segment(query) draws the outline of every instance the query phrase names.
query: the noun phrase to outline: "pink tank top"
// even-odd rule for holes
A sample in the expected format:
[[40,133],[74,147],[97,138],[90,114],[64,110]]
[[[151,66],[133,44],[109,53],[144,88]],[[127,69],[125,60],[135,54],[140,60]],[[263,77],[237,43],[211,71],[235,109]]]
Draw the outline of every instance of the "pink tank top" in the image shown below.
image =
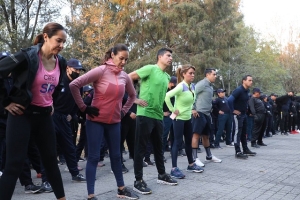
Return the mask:
[[60,71],[58,60],[56,57],[56,62],[54,70],[48,71],[45,69],[41,60],[41,56],[39,54],[39,67],[32,85],[31,89],[32,95],[32,99],[31,104],[34,105],[38,106],[43,107],[51,106],[53,103],[52,95],[54,91],[56,86],[57,86],[59,81]]

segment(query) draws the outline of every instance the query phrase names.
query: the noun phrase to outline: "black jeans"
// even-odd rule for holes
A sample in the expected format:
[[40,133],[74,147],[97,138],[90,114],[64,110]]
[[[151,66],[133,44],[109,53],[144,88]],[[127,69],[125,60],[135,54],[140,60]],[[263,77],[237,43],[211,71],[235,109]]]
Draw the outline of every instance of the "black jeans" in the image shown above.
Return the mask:
[[262,139],[264,134],[264,132],[266,129],[266,114],[256,114],[254,117],[254,122],[252,134],[251,144],[262,143]]
[[287,112],[281,112],[280,128],[280,131],[283,132],[288,132],[290,129],[290,127],[288,127],[288,123],[289,113]]
[[163,144],[162,140],[163,128],[163,124],[162,120],[155,119],[143,116],[137,116],[136,119],[136,127],[135,144],[134,167],[135,177],[137,181],[142,180],[143,176],[143,159],[146,152],[148,141],[151,141],[153,148],[156,165],[159,174],[165,174],[165,168],[163,158]]
[[61,175],[57,164],[56,153],[56,138],[52,119],[50,115],[42,115],[38,114],[34,115],[27,115],[27,114],[16,116],[9,114],[7,122],[6,148],[7,154],[6,159],[5,172],[0,180],[0,200],[4,200],[11,199],[15,188],[16,182],[21,173],[27,154],[29,140],[31,134],[34,139],[39,149],[42,161],[45,168],[46,174],[57,198],[61,198],[65,196]]
[[126,139],[127,147],[128,145],[129,154],[133,159],[134,157],[134,142],[136,126],[136,120],[131,118],[129,114],[126,114],[121,121],[121,146],[120,151],[121,149],[121,156],[122,154],[122,148],[124,144],[124,143]]
[[247,125],[247,118],[246,114],[241,114],[239,115],[234,115],[234,122],[235,126],[234,139],[235,151],[237,152],[241,152],[240,146],[240,142],[242,143],[243,151],[248,150],[246,137]]
[[76,147],[73,142],[73,137],[70,122],[67,121],[67,115],[62,114],[58,113],[54,113],[53,115],[53,119],[55,127],[56,134],[57,140],[59,147],[63,154],[66,161],[67,166],[72,176],[77,176],[79,173],[77,166],[76,151]]
[[78,162],[83,150],[84,148],[85,150],[85,157],[87,157],[87,150],[88,152],[87,148],[86,129],[86,127],[84,123],[81,124],[80,135],[79,140],[76,147],[76,161]]

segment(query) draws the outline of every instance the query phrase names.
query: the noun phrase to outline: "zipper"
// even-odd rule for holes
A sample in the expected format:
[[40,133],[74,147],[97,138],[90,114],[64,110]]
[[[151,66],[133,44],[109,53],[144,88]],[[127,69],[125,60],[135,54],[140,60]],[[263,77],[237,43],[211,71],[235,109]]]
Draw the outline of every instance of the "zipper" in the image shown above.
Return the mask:
[[[115,76],[117,86],[115,87],[117,87],[115,95],[115,98],[117,98],[119,92],[119,88],[118,79],[116,75]],[[110,117],[109,122],[110,123],[112,119],[112,117],[114,112],[113,111]],[[116,99],[113,107],[115,110],[115,107],[117,102]]]

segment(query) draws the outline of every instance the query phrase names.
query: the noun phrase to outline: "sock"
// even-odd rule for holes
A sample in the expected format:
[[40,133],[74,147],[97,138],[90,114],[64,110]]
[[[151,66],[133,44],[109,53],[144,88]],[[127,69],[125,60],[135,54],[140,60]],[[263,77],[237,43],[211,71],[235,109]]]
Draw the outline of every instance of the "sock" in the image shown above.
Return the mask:
[[193,160],[194,160],[195,162],[196,158],[199,158],[197,156],[197,152],[198,148],[193,148],[192,151]]
[[205,150],[207,155],[206,156],[208,160],[209,158],[209,161],[212,157],[211,150],[210,152],[210,147],[205,147]]

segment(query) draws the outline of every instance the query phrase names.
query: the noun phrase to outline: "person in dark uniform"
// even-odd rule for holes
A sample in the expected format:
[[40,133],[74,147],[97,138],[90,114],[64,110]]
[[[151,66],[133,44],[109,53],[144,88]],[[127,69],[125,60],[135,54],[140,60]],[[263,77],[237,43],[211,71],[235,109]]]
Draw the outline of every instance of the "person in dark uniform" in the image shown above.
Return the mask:
[[[261,94],[261,99],[263,102],[266,109],[266,126],[265,137],[272,137],[272,135],[275,135],[275,132],[273,128],[272,129],[273,125],[273,121],[272,123],[273,117],[273,110],[271,105],[268,100],[268,96],[264,94],[262,96]],[[269,133],[271,132],[272,134]]]
[[70,123],[71,119],[76,115],[77,107],[74,100],[69,87],[70,82],[76,79],[80,74],[80,70],[85,71],[81,64],[79,60],[71,58],[67,63],[67,67],[66,72],[63,76],[63,82],[64,86],[61,90],[59,94],[54,100],[54,109],[53,120],[54,122],[58,145],[63,154],[66,161],[67,166],[66,171],[68,170],[72,176],[72,181],[81,182],[85,182],[86,180],[83,175],[79,173],[76,156],[76,151],[75,146],[73,142],[72,131]]
[[226,90],[222,89],[218,89],[217,91],[218,97],[214,102],[218,111],[218,130],[216,136],[215,142],[215,146],[216,148],[220,148],[219,142],[224,130],[226,131],[226,145],[230,146],[231,144],[231,140],[232,120],[232,115],[229,108],[228,101],[225,95]]
[[260,98],[260,94],[261,92],[259,88],[253,88],[253,94],[248,103],[250,111],[253,116],[254,120],[251,142],[251,147],[259,148],[259,146],[266,146],[268,145],[264,144],[262,140],[264,132],[266,128],[266,109],[264,105],[264,104]]
[[279,108],[280,114],[280,130],[282,135],[289,135],[290,127],[288,127],[289,114],[291,105],[293,98],[294,94],[293,92],[289,92],[285,95],[281,96],[277,98],[276,97],[276,102]]
[[[81,156],[83,149],[85,149],[85,158],[87,157],[87,152],[88,152],[87,148],[86,133],[86,114],[80,111],[78,111],[78,120],[81,125],[80,134],[79,140],[76,146],[76,156],[77,162],[80,161],[85,161],[84,157],[83,159]],[[93,87],[89,85],[87,85],[83,87],[83,99],[86,105],[91,105],[92,100],[94,91],[93,92]]]

